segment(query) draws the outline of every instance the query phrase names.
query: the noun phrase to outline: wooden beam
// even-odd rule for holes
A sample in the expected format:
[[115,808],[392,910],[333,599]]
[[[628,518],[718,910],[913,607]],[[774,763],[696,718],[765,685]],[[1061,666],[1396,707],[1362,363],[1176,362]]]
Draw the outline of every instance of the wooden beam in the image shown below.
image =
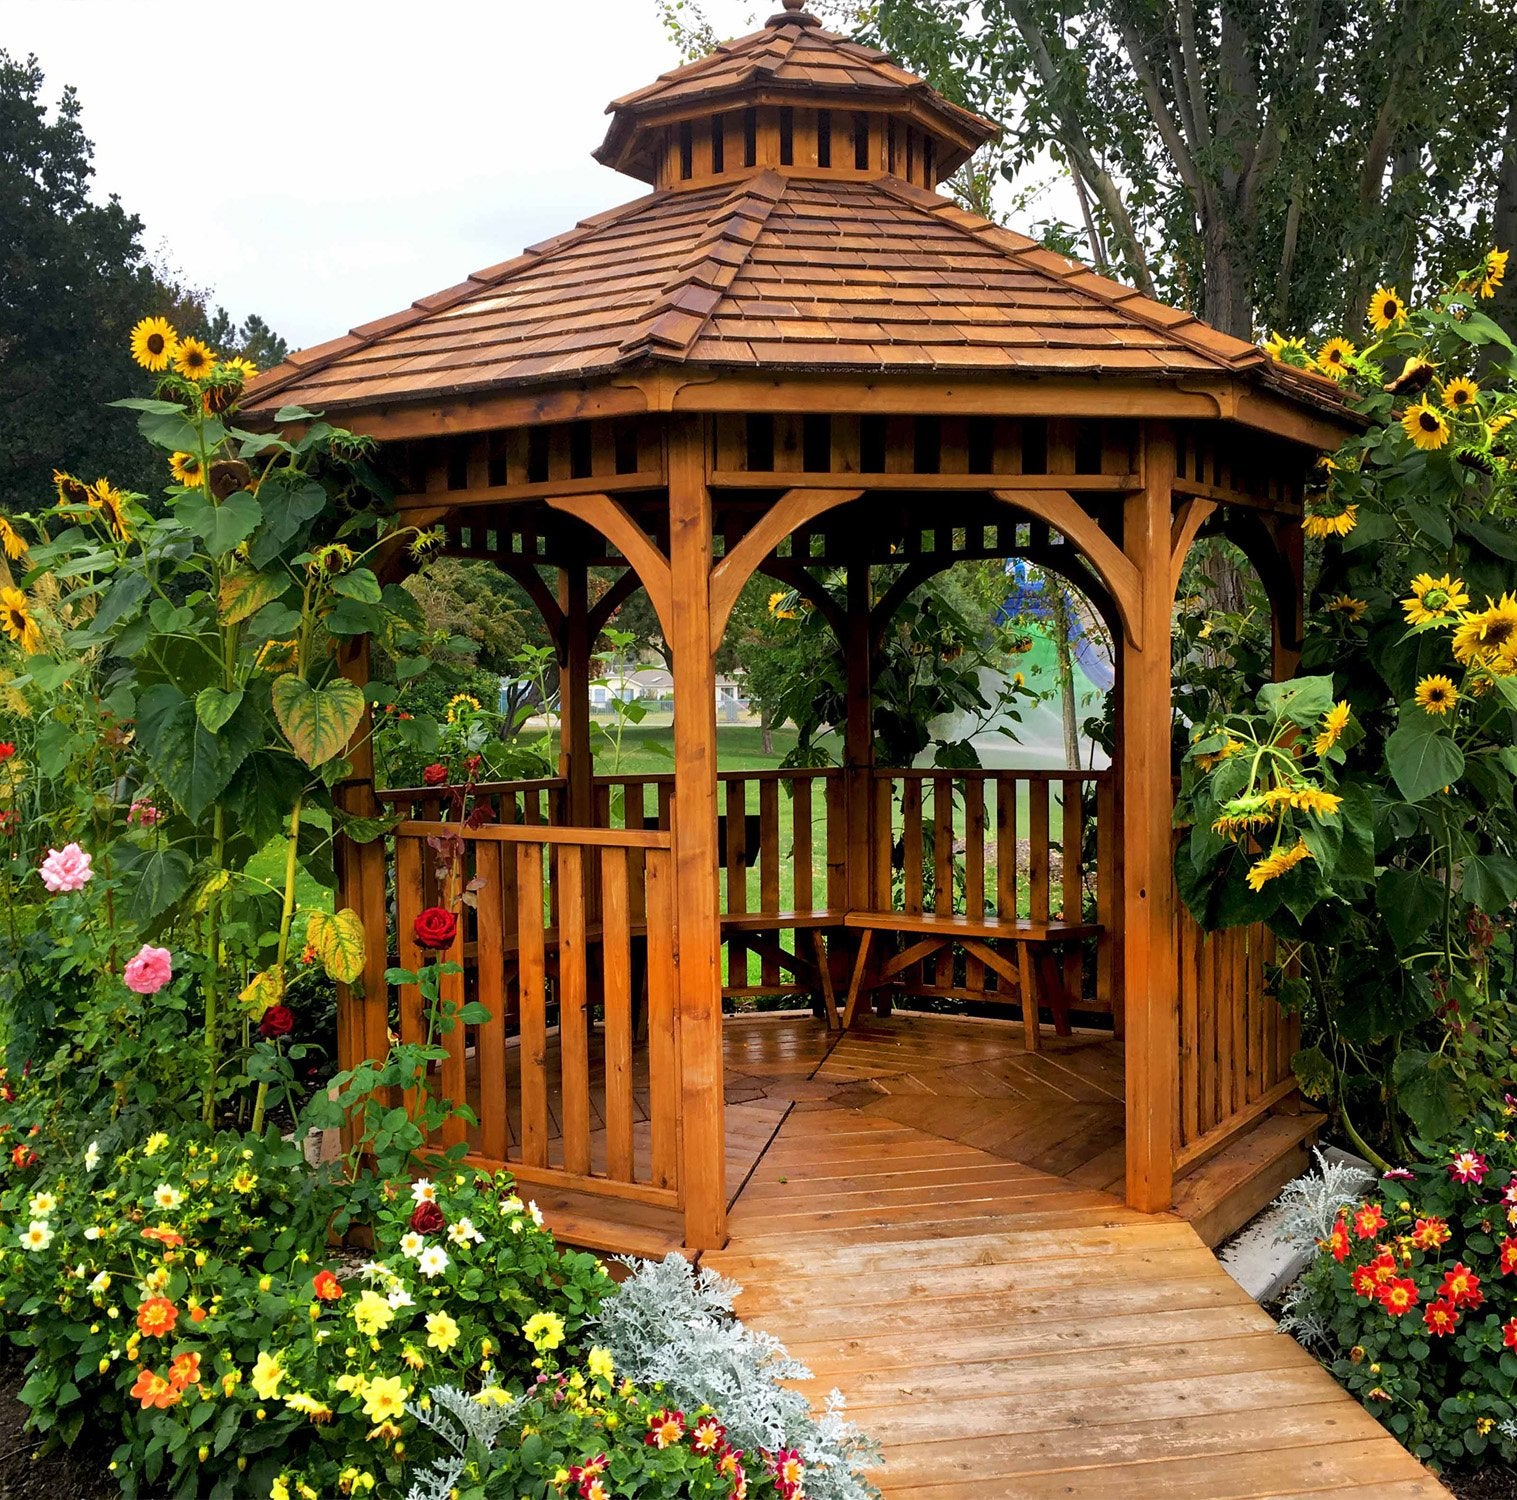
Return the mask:
[[845,632],[844,613],[823,585],[807,568],[805,564],[796,560],[770,557],[760,564],[758,571],[787,586],[807,601],[828,624],[839,644],[843,641]]
[[572,826],[590,826],[594,821],[594,772],[589,713],[592,636],[589,629],[588,570],[584,562],[571,562],[559,571],[559,602],[563,623],[560,675],[559,714],[560,737],[559,776],[565,781],[567,822]]
[[[992,492],[995,498],[1052,524],[1088,559],[1109,591],[1128,637],[1141,650],[1145,625],[1144,597],[1146,579],[1151,576],[1133,562],[1068,491],[1059,489],[1018,490],[999,488]],[[1159,576],[1167,576],[1168,553],[1166,549],[1164,570]]]
[[958,559],[929,557],[910,562],[873,607],[870,616],[870,643],[871,661],[880,648],[885,633],[893,617],[911,595],[931,578],[954,564]]
[[[726,1244],[725,1117],[718,883],[716,723],[711,594],[713,512],[705,471],[705,435],[700,418],[674,419],[669,434],[669,492],[670,554],[665,569],[665,637],[672,649],[675,704],[675,908],[677,912],[677,1031],[679,1055],[679,1153],[686,1246],[714,1250]],[[639,530],[634,549],[655,551]],[[626,551],[620,536],[607,532]]]
[[643,583],[666,640],[671,640],[671,563],[624,508],[607,493],[581,496],[549,498],[547,503],[551,508],[570,514],[599,532],[619,550]]
[[491,486],[469,486],[456,490],[437,490],[405,493],[396,497],[396,509],[403,513],[414,507],[435,506],[443,498],[452,509],[464,510],[484,506],[548,500],[558,497],[628,491],[653,491],[663,487],[665,480],[662,471],[620,475],[602,475],[576,479],[562,479]]
[[[727,470],[712,474],[712,487],[751,490],[758,488],[854,491],[849,500],[864,492],[877,490],[944,493],[983,492],[993,488],[1041,490],[1055,485],[1068,491],[1115,495],[1131,492],[1139,486],[1138,476],[1070,473],[1031,475],[944,473],[923,474],[906,471],[883,473],[828,473],[824,472]],[[436,494],[426,497],[436,503]]]
[[732,610],[743,587],[768,555],[796,529],[825,512],[859,498],[862,489],[801,488],[791,489],[772,504],[714,569],[711,582],[712,651],[719,649]]
[[1185,559],[1201,528],[1217,509],[1216,502],[1193,497],[1184,500],[1176,509],[1170,531],[1170,583],[1171,601],[1178,593]]
[[[1122,642],[1120,679],[1121,705],[1120,802],[1123,834],[1122,905],[1126,1035],[1126,1197],[1131,1207],[1150,1212],[1169,1208],[1173,1198],[1179,1043],[1176,958],[1173,939],[1172,776],[1171,595],[1166,587],[1150,587],[1141,595],[1142,629]],[[1146,434],[1145,491],[1128,499],[1123,516],[1124,555],[1143,578],[1169,580],[1171,564],[1171,494],[1176,467],[1173,433],[1160,426]]]
[[641,586],[641,580],[633,569],[628,567],[610,586],[604,595],[590,607],[588,619],[591,643],[600,635],[616,612]]
[[538,609],[548,633],[554,643],[556,658],[564,666],[565,617],[559,599],[542,577],[534,560],[517,554],[502,553],[494,555],[495,565],[522,589]]

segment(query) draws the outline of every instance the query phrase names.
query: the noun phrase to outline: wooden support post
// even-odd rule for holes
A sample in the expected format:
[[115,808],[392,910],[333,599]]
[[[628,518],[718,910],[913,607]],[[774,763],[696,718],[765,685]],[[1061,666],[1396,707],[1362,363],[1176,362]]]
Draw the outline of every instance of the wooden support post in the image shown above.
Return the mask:
[[1285,681],[1294,676],[1300,666],[1304,610],[1304,536],[1300,522],[1294,517],[1279,516],[1271,530],[1281,564],[1279,585],[1271,600],[1273,635],[1273,676],[1276,681]]
[[680,1176],[687,1247],[719,1250],[726,1243],[724,1095],[718,884],[715,671],[711,641],[712,503],[707,485],[704,434],[700,418],[675,416],[669,427],[670,627],[674,683],[674,797],[675,907],[677,911],[677,1029],[680,1064]]
[[[334,843],[338,909],[352,908],[363,921],[366,943],[364,970],[359,984],[337,986],[339,1069],[346,1071],[365,1061],[382,1061],[388,1050],[388,991],[384,977],[389,961],[385,844],[382,839],[360,845],[337,833]],[[383,811],[375,795],[371,713],[367,708],[349,749],[350,775],[336,788],[335,801],[343,811],[358,817],[376,817]],[[338,666],[344,677],[362,687],[368,683],[370,654],[368,637],[358,637],[339,643]],[[344,1123],[343,1147],[353,1145],[351,1125]]]
[[872,723],[872,694],[873,658],[871,631],[870,565],[862,557],[854,556],[847,564],[845,635],[843,640],[847,677],[847,708],[844,739],[844,770],[846,809],[846,853],[845,876],[848,908],[856,910],[869,909],[873,903],[875,874],[871,867],[874,802],[873,793],[874,747]]
[[559,646],[560,680],[560,748],[559,773],[566,783],[565,819],[570,826],[588,827],[594,825],[593,786],[594,773],[589,718],[589,689],[593,643],[589,632],[588,567],[577,558],[560,569],[558,595],[563,617],[563,634]]
[[1178,1043],[1177,983],[1173,936],[1171,729],[1171,620],[1170,555],[1171,495],[1175,473],[1174,438],[1166,426],[1154,426],[1147,433],[1143,488],[1124,501],[1123,548],[1143,582],[1141,649],[1127,633],[1122,644],[1120,778],[1123,849],[1122,896],[1126,1039],[1126,1172],[1128,1205],[1149,1212],[1170,1208],[1173,1194]]

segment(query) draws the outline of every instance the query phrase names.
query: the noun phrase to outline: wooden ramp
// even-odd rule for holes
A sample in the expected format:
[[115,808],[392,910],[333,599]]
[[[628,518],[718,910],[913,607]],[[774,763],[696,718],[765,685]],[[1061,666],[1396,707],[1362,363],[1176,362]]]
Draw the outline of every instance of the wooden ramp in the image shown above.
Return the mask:
[[[743,1284],[739,1313],[782,1339],[818,1376],[814,1390],[842,1389],[852,1414],[883,1444],[887,1467],[875,1476],[889,1500],[965,1497],[1163,1497],[1167,1500],[1255,1500],[1312,1495],[1402,1500],[1448,1493],[1229,1278],[1190,1226],[1176,1216],[1140,1216],[1097,1187],[1057,1176],[954,1138],[977,1127],[954,1123],[955,1103],[922,1087],[922,1058],[893,1076],[876,1051],[867,1077],[899,1084],[854,1108],[844,1082],[859,1062],[852,1037],[835,1050],[789,1108],[734,1200],[729,1248],[703,1262]],[[1024,1119],[1022,1140],[1057,1153],[1059,1102],[1044,1097],[1046,1128]],[[1035,1085],[983,1077],[987,1059],[937,1058],[988,1091]],[[890,1097],[938,1110],[931,1133],[876,1106]],[[1087,1177],[1105,1170],[1090,1156]]]

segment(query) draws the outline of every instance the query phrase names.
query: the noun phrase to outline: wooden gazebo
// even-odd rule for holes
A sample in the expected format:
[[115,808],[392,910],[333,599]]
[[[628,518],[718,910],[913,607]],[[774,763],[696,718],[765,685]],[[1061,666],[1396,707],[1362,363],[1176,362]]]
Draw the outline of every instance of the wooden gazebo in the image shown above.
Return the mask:
[[[1170,1207],[1178,1180],[1293,1103],[1290,1028],[1264,987],[1271,947],[1262,932],[1201,935],[1178,908],[1172,880],[1171,618],[1181,562],[1198,534],[1226,534],[1256,566],[1273,603],[1277,672],[1293,671],[1300,627],[1302,490],[1319,453],[1340,443],[1346,417],[1330,383],[1280,367],[1258,350],[963,210],[935,189],[995,132],[880,54],[832,34],[790,0],[764,29],[617,101],[599,160],[652,185],[652,193],[271,370],[251,391],[256,413],[297,403],[378,438],[406,519],[444,527],[453,552],[498,563],[538,605],[560,649],[562,759],[555,779],[478,788],[497,819],[463,835],[468,875],[484,882],[455,950],[492,1021],[453,1036],[440,1084],[480,1116],[469,1147],[598,1227],[586,1238],[614,1246],[618,1216],[668,1215],[691,1247],[725,1242],[723,991],[809,994],[821,1026],[847,1026],[893,995],[959,996],[1008,1005],[1030,1052],[1079,1023],[1124,1039],[1126,1201],[1142,1211]],[[883,627],[914,588],[960,559],[1014,556],[1063,574],[1094,603],[1118,644],[1117,753],[1110,771],[940,772],[874,764],[870,675]],[[842,765],[798,772],[718,773],[713,657],[741,588],[758,571],[810,602],[833,626],[850,684]],[[392,1001],[382,977],[391,952],[411,960],[411,916],[438,895],[427,844],[447,799],[434,788],[377,790],[362,753],[346,797],[358,812],[395,804],[406,817],[389,842],[340,848],[340,903],[358,909],[370,934],[369,974],[340,1000],[342,1063],[384,1054]],[[593,643],[619,604],[643,588],[673,655],[675,758],[668,776],[597,777],[587,714]],[[621,569],[611,590],[592,600],[589,569]],[[402,1030],[418,1026],[416,996],[399,996]]]

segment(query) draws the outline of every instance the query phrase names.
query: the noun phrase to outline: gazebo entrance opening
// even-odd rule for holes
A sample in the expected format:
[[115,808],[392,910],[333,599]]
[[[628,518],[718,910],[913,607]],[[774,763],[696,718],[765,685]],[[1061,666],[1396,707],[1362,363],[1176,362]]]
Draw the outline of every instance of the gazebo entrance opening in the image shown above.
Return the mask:
[[[794,988],[842,1029],[894,992],[971,995],[1023,1018],[1020,1047],[1050,1046],[1077,1019],[1121,1038],[1126,1201],[1160,1210],[1243,1135],[1295,1108],[1290,1029],[1267,990],[1273,951],[1261,933],[1199,934],[1180,912],[1173,883],[1171,616],[1182,561],[1203,530],[1229,535],[1260,572],[1274,607],[1276,673],[1292,672],[1299,633],[1303,492],[1319,453],[1335,448],[1350,423],[1336,388],[976,216],[934,191],[996,132],[879,53],[827,32],[793,0],[762,29],[617,101],[600,160],[651,185],[650,194],[272,370],[249,391],[248,418],[299,405],[375,438],[404,522],[442,528],[450,551],[494,560],[518,582],[548,622],[563,676],[563,755],[555,778],[479,789],[496,821],[461,825],[437,788],[376,791],[365,741],[355,745],[348,809],[402,815],[388,841],[338,844],[340,903],[361,913],[371,953],[363,983],[339,994],[342,1062],[384,1056],[390,1024],[420,1034],[420,999],[386,987],[391,954],[409,964],[413,915],[477,881],[478,910],[465,909],[448,1000],[476,994],[492,1020],[453,1035],[438,1086],[477,1105],[477,1135],[455,1121],[447,1140],[515,1170],[573,1238],[613,1249],[652,1223],[693,1247],[723,1244],[729,1192],[743,1179],[726,1147],[725,1084],[740,1048],[723,1029],[723,985]],[[1115,757],[1103,773],[936,773],[874,764],[869,683],[879,634],[898,599],[956,557],[1012,556],[1069,576],[1105,617],[1118,645]],[[713,659],[742,585],[760,569],[826,615],[850,684],[840,765],[800,773],[720,774]],[[592,645],[617,607],[643,588],[673,657],[674,757],[668,776],[596,777],[586,711]],[[1277,1160],[1264,1153],[1240,1165],[1245,1192],[1266,1191]],[[589,568],[619,569],[617,585],[591,602]],[[847,579],[839,598],[820,585],[822,571]]]

